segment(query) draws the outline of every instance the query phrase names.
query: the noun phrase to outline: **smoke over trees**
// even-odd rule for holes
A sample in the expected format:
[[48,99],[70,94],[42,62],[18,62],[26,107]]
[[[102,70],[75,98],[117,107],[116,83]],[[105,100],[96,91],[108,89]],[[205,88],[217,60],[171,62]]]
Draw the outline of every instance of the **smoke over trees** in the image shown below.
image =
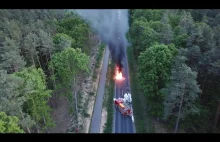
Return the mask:
[[89,23],[90,23],[91,27],[98,33],[100,37],[103,42],[109,45],[109,49],[111,50],[111,54],[113,59],[119,67],[123,67],[121,63],[123,59],[125,51],[125,47],[127,46],[128,42],[125,36],[129,28],[128,21],[128,10],[76,10],[77,13]]

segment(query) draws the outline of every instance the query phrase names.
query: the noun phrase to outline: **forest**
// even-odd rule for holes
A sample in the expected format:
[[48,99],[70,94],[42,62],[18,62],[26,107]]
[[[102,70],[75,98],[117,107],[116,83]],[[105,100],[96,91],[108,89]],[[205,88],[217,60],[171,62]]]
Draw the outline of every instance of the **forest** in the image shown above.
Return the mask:
[[[127,37],[131,45],[128,48],[132,49],[133,61],[137,67],[136,71],[131,73],[137,75],[138,93],[146,98],[146,102],[144,102],[150,117],[164,125],[173,132],[180,132],[180,129],[188,133],[199,133],[220,132],[220,124],[217,119],[217,110],[220,98],[220,10],[210,9],[129,9],[129,29]],[[81,77],[90,74],[89,65],[91,50],[90,42],[91,36],[95,34],[88,24],[74,12],[70,10],[33,10],[5,9],[0,11],[0,133],[23,133],[46,132],[55,126],[51,113],[57,106],[58,96],[63,95],[69,99],[71,105],[70,112],[77,116],[76,97],[78,91],[77,84],[82,82]],[[62,91],[65,93],[56,93]]]
[[59,95],[56,91],[65,90],[62,94],[68,97],[72,105],[71,110],[74,114],[76,108],[74,102],[77,91],[76,85],[80,82],[80,76],[89,74],[89,67],[88,69],[90,51],[89,38],[93,32],[85,22],[75,13],[69,10],[33,10],[17,9],[7,10],[0,10],[0,132],[6,133],[15,132],[21,133],[46,132],[51,127],[56,126],[51,116],[51,112],[56,106]]
[[139,92],[144,92],[140,94],[145,96],[146,100],[145,104],[150,116],[163,124],[173,132],[177,132],[181,129],[188,133],[192,132],[196,133],[219,132],[220,123],[217,123],[217,116],[216,114],[220,98],[220,27],[219,23],[220,17],[220,10],[210,9],[185,9],[161,9],[131,9],[129,12],[129,22],[130,28],[127,36],[131,43],[131,47],[137,69],[137,81],[139,86]]

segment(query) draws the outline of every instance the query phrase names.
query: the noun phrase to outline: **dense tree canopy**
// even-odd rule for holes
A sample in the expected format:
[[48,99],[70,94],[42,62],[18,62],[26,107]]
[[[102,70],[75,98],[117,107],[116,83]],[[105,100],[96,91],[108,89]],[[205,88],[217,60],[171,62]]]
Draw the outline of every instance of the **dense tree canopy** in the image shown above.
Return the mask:
[[7,116],[4,112],[0,112],[0,133],[21,133],[25,132],[18,126],[18,121],[19,119],[15,116]]
[[[91,33],[88,24],[75,13],[75,12],[67,10],[18,10],[0,10],[0,112],[0,132],[37,132],[45,132],[44,130],[51,126],[54,126],[53,119],[51,115],[51,110],[53,109],[48,102],[53,96],[57,97],[55,91],[58,89],[68,88],[74,80],[77,77],[88,71],[90,48],[88,45],[89,37]],[[76,91],[74,87],[72,91]],[[49,62],[52,65],[49,67]],[[23,129],[22,131],[19,127]]]
[[165,119],[167,119],[171,114],[177,116],[176,126],[176,130],[177,128],[179,123],[179,119],[185,118],[184,117],[188,114],[198,114],[199,112],[198,108],[196,108],[195,103],[196,99],[197,99],[200,92],[201,92],[198,85],[197,86],[196,76],[197,78],[197,73],[192,71],[190,67],[189,67],[185,64],[185,60],[186,58],[182,56],[176,56],[171,70],[170,82],[166,89],[162,89],[162,93],[163,91],[166,97],[164,102],[165,104],[164,111],[165,115]]
[[[140,87],[143,96],[147,98],[146,106],[148,106],[151,115],[163,120],[164,124],[173,126],[178,133],[178,128],[193,132],[213,132],[215,127],[219,130],[220,122],[214,127],[217,108],[220,97],[220,27],[219,22],[220,14],[220,10],[216,9],[181,9],[163,10],[159,9],[155,10],[151,9],[133,9],[129,11],[129,29],[128,36],[137,66],[138,83]],[[50,113],[53,108],[49,105],[48,101],[53,97],[58,98],[55,92],[59,89],[68,89],[72,104],[73,97],[76,100],[77,89],[76,84],[80,82],[79,78],[90,71],[88,68],[90,51],[89,40],[92,31],[87,23],[78,15],[74,11],[66,10],[51,10],[13,9],[5,10],[0,10],[0,132],[28,132],[43,131],[54,124]],[[77,104],[71,105],[73,109],[77,109]]]
[[20,88],[25,90],[26,106],[25,111],[29,113],[35,121],[35,122],[39,123],[40,121],[44,120],[46,124],[44,125],[48,126],[52,125],[52,121],[50,115],[50,109],[51,109],[47,104],[48,99],[51,97],[51,90],[46,89],[46,79],[42,69],[37,69],[33,67],[32,67],[25,69],[20,72],[16,72],[15,75],[24,79],[23,85],[22,83],[20,87]]
[[[142,9],[136,10],[129,10],[129,21],[130,27],[128,36],[131,43],[134,55],[137,60],[139,83],[143,93],[148,98],[146,104],[150,109],[151,114],[154,116],[167,118],[167,124],[175,125],[176,131],[177,131],[178,125],[187,131],[196,132],[212,132],[213,128],[214,120],[220,95],[219,83],[220,79],[220,71],[219,28],[219,10],[202,9],[194,10],[191,9],[187,10],[146,10]],[[172,55],[168,47],[172,43],[174,50]],[[149,96],[153,96],[156,98],[149,98]],[[203,123],[204,122],[203,126],[198,125]],[[178,50],[178,54],[174,52]]]
[[138,58],[138,65],[139,63],[138,70],[138,75],[140,83],[145,95],[148,97],[150,107],[152,108],[152,114],[153,114],[159,117],[162,117],[163,108],[162,104],[163,104],[164,95],[159,92],[160,89],[164,87],[165,83],[168,81],[169,77],[170,69],[172,58],[175,53],[175,47],[172,45],[166,46],[168,45],[160,44],[156,44],[147,49],[143,52],[141,52]]

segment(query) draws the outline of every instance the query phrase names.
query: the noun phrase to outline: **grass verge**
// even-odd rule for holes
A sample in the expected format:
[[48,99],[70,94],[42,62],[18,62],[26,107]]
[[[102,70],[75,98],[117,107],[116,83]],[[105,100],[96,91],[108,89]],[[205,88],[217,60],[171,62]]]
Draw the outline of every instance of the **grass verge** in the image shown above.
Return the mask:
[[98,53],[96,57],[96,62],[94,70],[95,70],[93,75],[93,79],[94,81],[97,77],[96,70],[97,69],[100,67],[101,63],[101,61],[103,57],[104,50],[106,45],[103,43],[101,43],[98,48]]
[[[142,102],[146,103],[146,98],[139,93],[139,90],[137,76],[136,71],[137,73],[136,62],[133,55],[133,51],[132,47],[128,47],[127,49],[127,53],[129,68],[130,80],[132,99],[133,103],[134,115],[136,131],[136,133],[153,133],[154,131],[154,127],[153,129],[151,118],[148,114],[146,109],[146,104],[140,103]],[[144,113],[139,113],[142,112]]]
[[106,86],[106,100],[103,102],[107,102],[106,103],[102,105],[105,106],[107,111],[107,119],[105,125],[105,127],[103,133],[112,133],[113,116],[113,105],[112,107],[113,102],[112,101],[114,93],[114,82],[113,78],[114,70],[114,63],[112,62],[111,61],[108,67],[107,76],[108,83],[107,81]]

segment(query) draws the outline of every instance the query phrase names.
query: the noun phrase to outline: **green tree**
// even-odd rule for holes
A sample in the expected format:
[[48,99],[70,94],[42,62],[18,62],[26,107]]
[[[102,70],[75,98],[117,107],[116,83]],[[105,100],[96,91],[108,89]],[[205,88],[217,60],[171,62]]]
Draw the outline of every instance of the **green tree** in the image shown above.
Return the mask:
[[173,32],[171,26],[168,24],[164,24],[162,31],[160,35],[161,41],[161,43],[168,44],[172,43],[173,39]]
[[[69,93],[69,97],[72,101],[73,97],[73,95],[75,96],[75,100],[78,100],[76,99],[77,93],[78,90],[77,90],[76,86],[78,82],[78,76],[86,71],[88,74],[89,70],[88,66],[89,62],[89,57],[84,53],[82,53],[82,50],[78,48],[75,49],[70,47],[65,49],[62,52],[54,54],[50,63],[50,67],[52,68],[53,67],[55,71],[55,77],[53,77],[53,79],[58,78],[61,86],[59,87],[64,87],[66,88],[71,87],[71,92],[72,90],[73,94],[72,96],[71,93]],[[74,108],[73,105],[73,100],[72,103],[72,108]],[[77,108],[77,103],[76,105],[76,110]]]
[[196,27],[198,31],[198,37],[200,37],[195,39],[197,40],[193,42],[196,43],[200,48],[202,53],[204,53],[211,50],[215,45],[214,36],[214,34],[210,26],[204,23],[198,23],[197,22]]
[[199,111],[197,107],[196,109],[195,102],[198,97],[198,95],[201,91],[196,81],[197,73],[192,71],[188,66],[184,63],[186,59],[184,56],[176,56],[174,59],[174,63],[172,67],[170,81],[169,85],[164,89],[162,89],[162,92],[164,92],[165,98],[165,102],[164,107],[165,105],[164,112],[164,116],[166,120],[170,115],[174,115],[177,116],[176,124],[175,129],[175,133],[176,133],[178,129],[179,121],[184,118],[187,114],[190,114],[199,113]]
[[218,76],[220,76],[220,59],[216,61],[211,64],[212,66],[209,71],[212,73],[213,73]]
[[191,46],[193,47],[189,47],[185,49],[185,53],[184,53],[186,58],[187,58],[186,64],[194,71],[198,71],[198,65],[202,55],[199,47],[197,46]]
[[[141,57],[140,53],[144,52],[154,45],[156,41],[161,44],[168,44],[173,43],[179,50],[179,56],[183,56],[187,59],[184,62],[185,69],[190,68],[192,73],[197,72],[199,76],[195,79],[200,86],[201,92],[196,100],[196,104],[193,102],[194,107],[199,109],[200,113],[184,113],[184,119],[180,118],[180,128],[185,128],[187,132],[212,132],[212,126],[218,103],[220,91],[219,87],[220,67],[220,47],[219,49],[220,41],[220,29],[218,25],[219,22],[220,10],[216,9],[211,10],[209,9],[200,9],[196,10],[190,9],[186,10],[147,10],[142,9],[138,10],[130,10],[129,20],[130,24],[129,34],[129,39],[132,45],[135,57]],[[142,82],[142,84],[149,84],[144,87],[140,85],[142,89],[146,90],[150,87],[155,88],[165,87],[165,81],[160,81],[152,83],[148,83],[150,78],[152,80],[158,80],[156,77],[160,75],[155,75],[157,70],[155,69],[159,63],[154,60],[152,56],[162,56],[157,53],[151,56],[145,52],[147,58],[142,55],[142,59],[137,58],[140,63],[141,59],[142,64],[138,63],[139,75],[138,82]],[[158,110],[164,107],[156,104],[149,104],[157,101],[163,103],[162,98],[164,97],[147,98],[149,106],[157,107]],[[176,119],[175,115],[170,115],[168,123],[171,123],[171,119]],[[173,110],[177,116],[178,113],[178,106]],[[148,96],[150,93],[143,92]],[[174,61],[170,64],[174,65]],[[151,68],[152,72],[148,72]],[[171,79],[169,76],[167,80]],[[155,92],[150,94],[156,94]],[[201,124],[205,124],[202,127]],[[142,70],[142,73],[139,71]]]
[[174,45],[169,45],[169,46],[162,44],[156,44],[147,49],[143,52],[139,54],[141,55],[138,58],[138,76],[141,88],[148,99],[148,103],[151,109],[151,114],[160,118],[162,117],[163,113],[163,103],[164,95],[159,92],[159,90],[163,88],[167,82],[169,78],[171,63],[173,56],[176,52]]
[[215,29],[213,29],[214,35],[214,39],[216,43],[216,47],[219,47],[220,45],[220,25],[219,25],[213,28]]
[[32,66],[32,67],[27,68],[19,72],[16,72],[15,75],[24,79],[23,85],[22,83],[20,87],[22,89],[26,89],[25,97],[27,100],[25,106],[26,104],[26,108],[25,109],[30,115],[37,123],[36,124],[37,129],[39,129],[38,124],[42,121],[44,121],[45,127],[46,128],[49,126],[53,126],[53,122],[50,115],[51,108],[49,107],[47,103],[49,98],[51,97],[51,90],[46,89],[46,84],[45,75],[42,70],[43,69],[38,68],[38,69]]
[[73,39],[75,40],[75,47],[83,49],[82,50],[82,51],[88,54],[89,52],[87,45],[88,38],[89,34],[89,27],[77,14],[73,13],[68,13],[70,14],[65,17],[67,18],[65,18],[59,22],[58,21],[58,26],[57,30],[59,33],[63,33],[69,36]]
[[20,89],[20,85],[22,85],[23,81],[23,79],[22,78],[7,74],[6,71],[2,70],[0,70],[0,111],[2,111],[12,116],[16,116],[20,119],[19,123],[22,127],[23,129],[28,131],[29,134],[31,131],[30,129],[34,124],[35,123],[28,114],[24,112],[23,107],[25,102],[27,101],[24,95],[27,89],[29,88],[26,88],[22,90]]
[[74,39],[73,39],[67,35],[62,33],[57,33],[55,36],[54,34],[53,41],[55,45],[55,52],[60,52],[64,50],[65,48],[70,47],[74,47],[74,43],[75,43]]
[[142,16],[148,20],[149,21],[160,21],[163,15],[162,15],[164,11],[165,10],[154,10],[148,9],[150,10],[146,9],[136,9],[138,10],[134,10],[132,16],[132,20],[136,19],[137,18]]
[[184,32],[183,34],[189,34],[192,30],[194,26],[194,21],[190,13],[185,11],[182,11],[181,14],[180,23],[179,21],[179,26],[182,27],[182,28]]
[[[45,32],[45,31],[40,29],[39,32],[39,42],[38,51],[41,53],[40,56],[42,59],[42,56],[46,56],[46,64],[48,67],[49,60],[54,52],[54,45],[52,37],[51,38],[50,33]],[[43,60],[41,63],[43,64]]]
[[150,47],[153,44],[158,41],[159,41],[159,37],[158,33],[148,26],[147,27],[147,23],[142,20],[135,20],[130,29],[129,34],[132,38],[131,37],[132,45],[134,48],[134,53],[136,58],[136,60],[140,53],[141,52],[145,51],[145,49]]
[[170,13],[168,17],[169,17],[169,24],[171,25],[172,29],[173,29],[179,25],[180,19],[181,18],[180,15],[179,15],[175,13],[170,14],[172,13]]
[[205,16],[207,14],[207,10],[205,9],[192,9],[188,12],[190,12],[193,18],[196,22],[201,22],[204,14]]
[[20,70],[24,67],[26,63],[23,58],[24,57],[20,56],[20,50],[18,46],[17,44],[16,46],[15,40],[11,39],[7,37],[6,37],[4,42],[3,43],[3,47],[0,48],[2,53],[1,54],[1,61],[0,65],[1,69],[4,69],[11,73],[11,72],[15,72]]
[[18,117],[14,116],[7,116],[4,112],[0,112],[0,133],[24,133],[24,131],[19,127],[18,122],[19,121]]
[[158,35],[160,43],[168,44],[172,42],[173,38],[173,32],[171,26],[168,24],[163,23],[159,21],[151,21],[147,23],[148,26],[158,33]]
[[30,64],[36,66],[35,59],[36,58],[38,53],[37,54],[36,47],[38,46],[39,42],[39,37],[34,33],[29,33],[26,37],[25,35],[24,42],[24,49],[26,52],[27,60],[28,58],[31,62],[32,60],[32,64]]
[[7,37],[14,39],[16,44],[19,45],[20,43],[20,41],[22,37],[22,33],[19,26],[20,22],[19,22],[16,20],[8,20],[6,17],[4,20],[4,24],[5,24],[3,28],[5,29],[3,30]]
[[187,43],[188,36],[184,31],[182,27],[178,26],[177,26],[173,29],[174,33],[174,37],[173,42],[176,46],[176,47],[181,48],[185,48]]

